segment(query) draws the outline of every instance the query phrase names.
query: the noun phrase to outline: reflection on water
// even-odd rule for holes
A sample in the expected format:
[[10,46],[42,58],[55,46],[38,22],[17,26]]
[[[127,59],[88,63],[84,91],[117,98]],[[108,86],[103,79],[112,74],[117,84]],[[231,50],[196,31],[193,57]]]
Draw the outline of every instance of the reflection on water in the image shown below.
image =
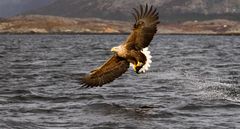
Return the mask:
[[111,55],[110,48],[118,44],[127,37],[123,35],[44,35],[0,35],[0,100],[0,128],[6,129],[23,128],[25,129],[50,128],[64,129],[69,128],[83,129],[92,128],[125,128],[129,129],[172,128],[180,129],[193,128],[210,128],[227,129],[240,127],[240,86],[239,82],[240,78],[240,37],[232,36],[156,36],[151,45],[150,50],[152,51],[153,61],[151,68],[146,74],[136,75],[131,69],[121,77],[112,83],[101,88],[85,89],[80,88],[78,82],[78,78],[86,73],[93,68],[98,66],[102,63]]

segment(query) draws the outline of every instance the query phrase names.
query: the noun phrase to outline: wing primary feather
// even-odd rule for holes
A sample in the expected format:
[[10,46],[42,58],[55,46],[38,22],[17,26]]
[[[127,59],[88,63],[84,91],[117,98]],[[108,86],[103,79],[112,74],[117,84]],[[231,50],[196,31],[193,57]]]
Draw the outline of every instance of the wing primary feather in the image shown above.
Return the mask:
[[157,12],[155,16],[157,21],[158,17],[159,13]]
[[147,14],[148,17],[151,13],[153,8],[153,7],[154,6],[151,6]]
[[137,16],[137,19],[136,22],[139,18],[140,20],[140,15],[137,9],[135,8],[133,8]]
[[135,23],[137,21],[137,17],[136,14],[132,13],[131,13],[133,16],[135,20]]
[[86,86],[86,85],[82,80],[82,78],[80,78],[80,83],[81,87],[85,88]]
[[140,6],[140,18],[144,17],[143,16],[143,8],[141,4]]
[[82,87],[84,88],[88,88],[87,84],[83,84]]
[[143,17],[145,17],[148,11],[148,4],[146,4],[145,9],[145,13],[144,11]]
[[157,10],[156,7],[153,12],[152,11],[151,15],[155,16],[155,14]]

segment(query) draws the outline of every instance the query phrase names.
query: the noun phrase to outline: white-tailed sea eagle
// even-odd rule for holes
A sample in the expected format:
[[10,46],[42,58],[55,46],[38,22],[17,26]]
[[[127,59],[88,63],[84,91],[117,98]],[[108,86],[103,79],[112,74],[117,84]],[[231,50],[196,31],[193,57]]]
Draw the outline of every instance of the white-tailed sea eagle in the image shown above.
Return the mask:
[[145,8],[141,5],[140,6],[139,10],[138,10],[134,8],[135,13],[132,13],[135,19],[135,23],[133,26],[132,32],[131,33],[128,37],[125,42],[124,42],[120,45],[116,47],[114,47],[110,50],[115,54],[101,66],[93,70],[87,75],[86,75],[80,80],[81,84],[85,87],[92,87],[101,86],[107,83],[111,82],[115,79],[119,77],[128,70],[128,69],[131,63],[133,67],[133,68],[136,73],[144,73],[150,67],[151,59],[150,51],[148,51],[148,46],[152,40],[154,35],[157,31],[157,24],[159,23],[157,10],[152,7],[154,6],[150,6],[146,5]]

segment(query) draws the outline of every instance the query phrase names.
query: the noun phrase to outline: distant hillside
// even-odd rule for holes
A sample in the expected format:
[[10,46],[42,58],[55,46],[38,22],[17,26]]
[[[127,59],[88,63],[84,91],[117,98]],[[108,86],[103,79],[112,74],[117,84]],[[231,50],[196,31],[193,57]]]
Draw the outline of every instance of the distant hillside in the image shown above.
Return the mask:
[[[43,34],[60,33],[68,34],[81,33],[100,33],[98,34],[107,33],[130,33],[132,28],[132,23],[128,22],[120,21],[116,21],[110,20],[112,21],[98,19],[94,18],[85,18],[87,19],[79,18],[68,18],[52,16],[31,15],[27,16],[19,16],[6,19],[0,19],[0,34],[10,33],[11,34],[17,33],[20,34],[29,34],[39,33]],[[234,21],[224,20],[218,19],[220,20],[200,21],[191,21],[175,24],[160,24],[158,27],[158,33],[161,34],[233,34],[240,35],[240,22]]]
[[124,33],[129,32],[130,28],[130,23],[126,22],[101,20],[99,19],[94,18],[90,19],[68,18],[52,16],[30,15],[26,16],[19,16],[0,20],[0,33],[53,33],[71,33],[69,34],[78,33]]
[[69,17],[86,18],[92,17],[93,18],[100,18],[112,20],[125,20],[129,21],[130,13],[133,7],[137,7],[139,4],[143,4],[148,3],[153,5],[157,7],[159,12],[160,18],[162,22],[177,22],[191,20],[204,20],[219,19],[240,20],[240,0],[58,0],[43,8],[29,11],[24,14],[34,14],[49,15]]

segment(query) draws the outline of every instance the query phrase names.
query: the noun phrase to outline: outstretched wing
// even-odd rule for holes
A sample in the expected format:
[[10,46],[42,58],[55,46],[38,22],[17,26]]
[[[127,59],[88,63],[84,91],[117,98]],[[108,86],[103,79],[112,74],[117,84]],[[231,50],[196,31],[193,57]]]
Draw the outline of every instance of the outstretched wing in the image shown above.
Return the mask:
[[85,76],[81,79],[81,83],[82,83],[84,87],[90,87],[101,86],[107,83],[109,83],[113,81],[115,79],[119,77],[124,73],[126,72],[129,67],[129,62],[126,60],[117,56],[118,55],[115,55],[113,56],[101,66],[98,68],[92,71],[91,72],[91,73]]
[[129,36],[125,44],[128,48],[134,48],[138,50],[141,50],[149,45],[154,35],[157,31],[157,24],[159,23],[158,18],[158,14],[156,9],[153,9],[153,5],[149,7],[146,3],[145,10],[141,4],[139,12],[138,10],[134,8],[135,13],[132,13],[135,19],[135,24],[134,24],[132,33]]

